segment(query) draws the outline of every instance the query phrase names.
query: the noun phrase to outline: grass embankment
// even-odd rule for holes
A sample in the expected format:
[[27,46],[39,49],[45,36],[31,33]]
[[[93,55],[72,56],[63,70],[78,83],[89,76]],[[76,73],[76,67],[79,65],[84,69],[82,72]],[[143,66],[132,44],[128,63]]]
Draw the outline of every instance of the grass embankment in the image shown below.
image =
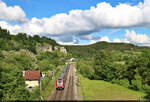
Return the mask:
[[83,96],[83,99],[86,100],[137,100],[144,99],[144,96],[146,96],[146,94],[141,92],[136,91],[126,88],[125,87],[114,84],[112,84],[109,82],[104,81],[100,80],[90,80],[80,75],[81,87],[81,91],[80,91]]

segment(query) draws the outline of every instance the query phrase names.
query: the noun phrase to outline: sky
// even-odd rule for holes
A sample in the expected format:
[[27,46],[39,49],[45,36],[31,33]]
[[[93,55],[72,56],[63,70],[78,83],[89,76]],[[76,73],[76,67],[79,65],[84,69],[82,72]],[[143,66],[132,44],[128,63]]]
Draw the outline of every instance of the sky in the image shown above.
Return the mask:
[[56,40],[60,44],[83,45],[92,44],[101,41],[120,43],[130,43],[142,46],[150,46],[150,0],[0,0],[0,26],[5,29],[8,29],[11,33],[15,35],[19,32],[26,33],[31,36],[36,35],[49,37]]

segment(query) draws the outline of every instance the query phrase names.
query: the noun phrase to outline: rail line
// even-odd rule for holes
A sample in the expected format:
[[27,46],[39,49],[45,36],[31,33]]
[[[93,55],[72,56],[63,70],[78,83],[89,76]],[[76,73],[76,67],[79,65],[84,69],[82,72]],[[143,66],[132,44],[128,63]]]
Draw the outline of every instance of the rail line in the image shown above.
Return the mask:
[[67,72],[66,73],[66,77],[65,75],[66,79],[65,82],[65,86],[64,90],[56,90],[56,88],[51,96],[50,100],[74,100],[74,74],[73,65],[72,64],[68,66],[70,67],[69,68]]

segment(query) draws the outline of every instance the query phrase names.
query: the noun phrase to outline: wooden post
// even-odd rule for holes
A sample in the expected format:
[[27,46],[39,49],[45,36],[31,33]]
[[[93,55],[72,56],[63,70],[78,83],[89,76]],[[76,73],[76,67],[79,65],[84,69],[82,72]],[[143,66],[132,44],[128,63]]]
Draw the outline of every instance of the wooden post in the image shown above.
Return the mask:
[[40,93],[42,91],[42,87],[41,80],[41,77],[39,81]]

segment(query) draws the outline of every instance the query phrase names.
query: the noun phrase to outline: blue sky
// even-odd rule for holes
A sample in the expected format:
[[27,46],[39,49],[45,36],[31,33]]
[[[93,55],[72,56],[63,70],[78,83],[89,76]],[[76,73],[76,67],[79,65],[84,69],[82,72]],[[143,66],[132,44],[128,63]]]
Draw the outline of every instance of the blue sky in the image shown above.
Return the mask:
[[120,3],[128,3],[132,5],[136,5],[140,2],[143,2],[143,0],[43,0],[45,1],[41,0],[3,0],[8,6],[12,6],[19,5],[25,12],[28,18],[36,17],[38,18],[49,17],[59,13],[68,13],[70,10],[77,9],[85,10],[90,8],[90,6],[95,6],[99,3],[101,2],[105,2],[109,3],[113,6],[115,6],[119,4]]
[[[7,10],[0,11],[0,26],[3,28],[8,28],[13,34],[21,31],[30,34],[28,35],[33,35],[37,34],[41,36],[45,36],[50,37],[54,39],[58,42],[62,44],[87,44],[94,43],[98,41],[118,42],[131,43],[149,43],[150,39],[150,20],[144,18],[149,16],[146,14],[150,8],[145,7],[150,6],[148,0],[91,0],[2,0],[2,3],[0,3],[0,7]],[[143,5],[143,8],[139,8],[140,1]],[[94,12],[90,7],[95,7]],[[19,9],[16,9],[15,6],[19,6]],[[10,11],[13,16],[10,18]],[[6,6],[2,5],[3,2]],[[69,12],[73,10],[73,13]],[[141,17],[141,11],[143,14]],[[135,10],[135,15],[133,14]],[[11,9],[7,9],[11,7]],[[129,7],[129,11],[127,10]],[[133,24],[131,23],[133,20]],[[126,5],[119,5],[124,4]],[[85,11],[88,10],[88,12]],[[135,17],[135,22],[134,20]]]

